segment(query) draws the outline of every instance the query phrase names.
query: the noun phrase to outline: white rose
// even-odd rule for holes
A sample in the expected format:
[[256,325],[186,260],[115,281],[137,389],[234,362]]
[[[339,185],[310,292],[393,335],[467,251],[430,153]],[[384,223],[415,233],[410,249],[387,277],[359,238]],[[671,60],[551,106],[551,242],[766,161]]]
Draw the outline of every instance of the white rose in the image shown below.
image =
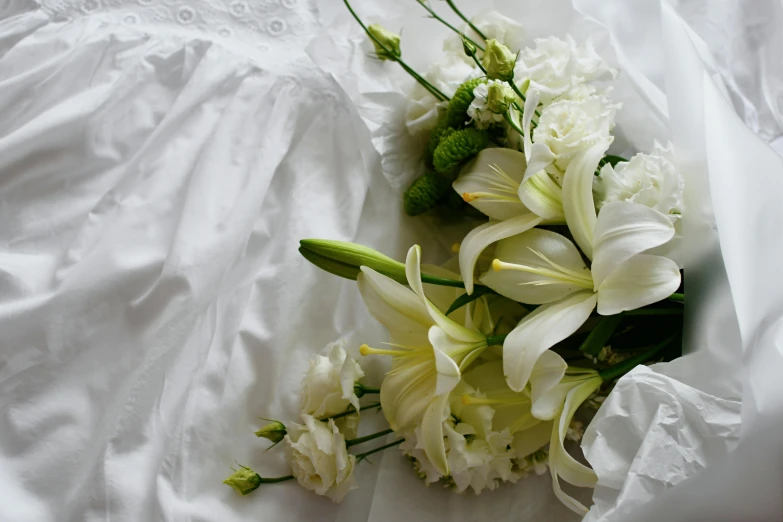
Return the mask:
[[335,502],[340,502],[348,492],[358,487],[353,474],[356,457],[348,453],[345,440],[333,421],[323,422],[310,415],[302,414],[304,425],[294,424],[285,439],[287,443],[289,462],[293,475],[301,486],[320,495],[327,496]]
[[350,404],[359,410],[359,400],[354,391],[354,384],[365,375],[359,364],[346,354],[341,342],[328,344],[325,350],[326,355],[318,355],[311,359],[309,368],[302,382],[302,391],[301,412],[316,417],[328,417],[345,412]]
[[564,41],[556,37],[535,39],[536,48],[526,48],[521,51],[515,66],[515,82],[520,83],[530,80],[530,86],[541,93],[540,102],[546,105],[559,97],[567,97],[569,92],[580,84],[587,82],[615,77],[617,73],[606,64],[596,52],[589,38],[582,47],[578,45],[569,34]]
[[593,186],[598,211],[606,204],[617,201],[629,201],[647,206],[669,216],[673,223],[678,221],[682,214],[683,202],[684,181],[670,159],[672,150],[671,146],[664,148],[657,144],[651,154],[636,154],[629,162],[621,162],[613,167],[608,164],[601,169],[600,175],[594,179]]
[[604,97],[592,96],[582,100],[562,100],[554,102],[543,110],[537,126],[532,133],[532,143],[545,145],[554,156],[553,166],[546,168],[549,173],[557,175],[563,173],[574,156],[604,140],[613,141],[610,132],[614,126],[614,117],[619,105],[612,104]]

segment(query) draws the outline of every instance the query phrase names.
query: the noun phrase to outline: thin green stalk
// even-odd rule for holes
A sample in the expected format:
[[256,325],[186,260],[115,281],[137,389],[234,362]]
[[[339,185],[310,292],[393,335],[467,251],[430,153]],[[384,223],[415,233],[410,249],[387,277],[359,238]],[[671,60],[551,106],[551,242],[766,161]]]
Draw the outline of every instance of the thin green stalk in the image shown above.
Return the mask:
[[[424,87],[432,94],[441,101],[448,101],[450,98],[444,94],[415,71],[409,66],[399,57],[395,57],[394,60],[419,83]],[[344,0],[344,3],[351,14],[359,24],[371,40],[377,44],[381,48],[390,56],[394,56],[391,50],[386,47],[377,39],[370,32],[366,26],[358,16],[351,6],[348,0]]]
[[[331,419],[334,420],[355,414],[358,412],[355,410],[351,410],[326,418],[320,420],[325,422]],[[359,412],[375,408],[378,408],[382,405],[379,403],[374,403],[362,407],[358,410]]]
[[625,374],[638,365],[648,361],[654,357],[678,337],[678,334],[674,334],[659,344],[644,352],[603,370],[599,372],[600,377],[606,382],[614,379]]
[[[525,96],[514,82],[513,79],[507,82],[512,88],[516,95],[520,97],[523,101],[527,101]],[[540,112],[536,108],[533,113],[540,118],[541,116]],[[531,120],[533,127],[537,126],[536,122]]]
[[470,55],[473,60],[482,72],[486,75],[488,74],[486,70],[481,62],[478,58],[475,53],[470,54]]
[[394,431],[391,429],[387,429],[373,434],[358,438],[349,440],[346,441],[346,446],[349,447],[361,444],[389,434]]
[[293,475],[288,475],[290,476],[286,476],[274,478],[268,478],[260,477],[260,480],[262,484],[267,484],[283,482],[285,481],[292,480],[295,478]]
[[503,334],[505,335],[502,335],[487,337],[487,346],[502,345],[504,342],[507,336],[507,334]]
[[454,11],[457,16],[467,23],[469,27],[485,41],[487,40],[487,37],[459,10],[453,2],[453,0],[446,0],[446,1],[450,8]]
[[510,111],[506,111],[506,113],[504,113],[504,117],[507,123],[522,136],[524,136],[524,132],[518,124],[518,123],[514,121],[510,114]]
[[398,445],[405,441],[405,439],[398,439],[398,440],[382,446],[361,454],[356,455],[357,462],[363,460],[373,454],[384,450]]
[[467,40],[474,45],[478,49],[484,52],[484,48],[479,44],[473,40],[468,36],[452,25],[447,21],[438,15],[425,1],[421,0],[416,0],[424,9],[428,11],[431,17],[440,22],[448,28],[454,32]]
[[668,297],[668,299],[672,301],[684,303],[685,302],[685,298],[684,293],[675,293]]
[[662,316],[683,315],[683,308],[668,308],[664,309],[648,308],[642,308],[625,312],[625,315],[630,316]]

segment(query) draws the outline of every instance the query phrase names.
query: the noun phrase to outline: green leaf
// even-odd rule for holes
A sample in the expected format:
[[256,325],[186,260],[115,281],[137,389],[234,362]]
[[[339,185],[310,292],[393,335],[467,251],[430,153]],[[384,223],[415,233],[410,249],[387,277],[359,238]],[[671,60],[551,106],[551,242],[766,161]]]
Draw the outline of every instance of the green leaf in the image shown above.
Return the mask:
[[476,300],[484,295],[495,293],[493,290],[486,286],[476,285],[472,294],[468,294],[466,293],[458,297],[450,306],[446,313],[448,315],[465,305]]
[[623,318],[623,314],[602,317],[580,347],[580,351],[590,356],[596,357],[619,326]]

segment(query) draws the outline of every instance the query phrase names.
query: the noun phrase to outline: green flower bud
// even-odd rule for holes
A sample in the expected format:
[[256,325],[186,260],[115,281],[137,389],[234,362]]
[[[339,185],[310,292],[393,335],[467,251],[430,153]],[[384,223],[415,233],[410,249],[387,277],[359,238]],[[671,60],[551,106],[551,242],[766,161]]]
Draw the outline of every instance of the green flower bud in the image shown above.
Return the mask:
[[443,176],[433,173],[427,173],[415,180],[404,194],[404,209],[406,213],[411,216],[419,215],[434,209],[440,199],[450,190],[451,186],[448,180]]
[[242,465],[240,470],[236,471],[229,477],[222,482],[229,486],[242,495],[247,495],[256,489],[261,485],[262,481],[261,477],[251,469]]
[[280,421],[272,421],[272,422],[254,433],[258,438],[265,438],[276,444],[280,442],[284,438],[287,433],[286,427]]
[[470,41],[466,38],[462,36],[463,49],[465,53],[469,58],[475,55],[477,51],[477,47]]
[[360,266],[366,266],[401,283],[406,284],[405,265],[366,246],[341,241],[331,240],[305,239],[300,241],[299,251],[306,259],[320,268],[335,275],[349,279],[356,280],[360,271]]
[[498,79],[504,81],[509,81],[513,80],[516,57],[506,46],[493,39],[489,39],[486,43],[486,49],[482,61],[482,66],[486,69],[488,78],[493,79]]
[[395,60],[401,56],[400,41],[400,35],[389,31],[378,24],[371,24],[367,29],[372,37],[371,40],[375,48],[377,57],[383,60]]
[[505,114],[508,110],[509,106],[513,103],[516,98],[514,91],[507,83],[498,81],[492,81],[488,83],[487,104],[487,108],[492,112],[498,114]]
[[470,127],[455,131],[446,137],[441,139],[440,143],[434,152],[433,161],[434,166],[437,172],[445,174],[449,173],[461,163],[475,155],[483,149],[487,147],[489,143],[489,134],[485,131]]

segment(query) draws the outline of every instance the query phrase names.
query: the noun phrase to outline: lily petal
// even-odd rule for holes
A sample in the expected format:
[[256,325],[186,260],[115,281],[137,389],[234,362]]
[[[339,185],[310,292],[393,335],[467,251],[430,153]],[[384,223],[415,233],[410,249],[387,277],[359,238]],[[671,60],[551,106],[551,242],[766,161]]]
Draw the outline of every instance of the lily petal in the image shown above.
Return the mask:
[[467,293],[472,294],[474,286],[473,276],[476,264],[480,255],[490,244],[521,233],[530,229],[541,223],[541,218],[531,212],[505,221],[487,223],[473,229],[465,238],[460,246],[459,257],[460,269]]
[[598,313],[602,315],[613,315],[623,311],[632,310],[663,300],[676,291],[680,284],[681,276],[677,264],[670,259],[659,256],[640,254],[627,260],[607,276],[598,288]]
[[531,129],[531,123],[540,98],[540,94],[538,90],[534,89],[529,89],[526,95],[522,120],[521,124],[523,129],[524,147],[525,158],[530,159],[532,146]]
[[550,223],[565,223],[565,216],[563,208],[562,189],[551,177],[546,171],[540,171],[527,178],[520,186],[518,195],[523,204],[532,212],[545,219]]
[[530,148],[530,154],[527,160],[527,165],[523,182],[527,181],[530,177],[542,171],[554,163],[557,157],[555,156],[547,146],[541,143],[533,143]]
[[640,204],[624,201],[608,203],[601,210],[596,222],[593,241],[594,255],[593,263],[591,268],[597,289],[609,274],[632,257],[645,251],[665,244],[675,236],[675,229],[669,218],[661,212]]
[[[457,343],[451,338],[439,327],[433,326],[429,331],[429,340],[434,349],[435,359],[435,366],[438,374],[435,394],[439,396],[450,392],[456,387],[460,380],[461,374],[459,366],[452,356],[455,353],[459,353],[463,351],[467,348],[469,352],[473,344]],[[465,356],[459,356],[460,359]]]
[[566,222],[577,244],[590,260],[593,256],[593,235],[597,220],[592,190],[594,173],[600,161],[611,142],[610,140],[603,140],[589,149],[578,154],[572,159],[567,168],[564,177],[562,198]]
[[417,295],[409,289],[386,276],[381,274],[370,268],[363,266],[357,280],[359,290],[364,302],[371,314],[388,329],[394,341],[404,344],[420,345],[426,342],[427,329],[434,323],[427,310]]
[[511,445],[518,458],[523,458],[539,450],[550,441],[550,437],[553,427],[553,422],[539,422],[533,426],[516,433]]
[[570,336],[586,321],[596,304],[596,294],[585,291],[576,293],[556,302],[541,306],[524,318],[508,336],[503,345],[504,372],[510,388],[515,391],[522,391],[527,384],[533,369],[541,354],[555,344]]
[[442,395],[431,402],[423,417],[421,428],[421,441],[425,452],[428,458],[435,468],[444,476],[449,475],[449,469],[444,440],[443,423],[446,419],[448,415],[447,405],[448,406],[449,395]]
[[493,263],[493,269],[481,276],[480,281],[502,295],[519,302],[531,304],[541,304],[553,302],[581,290],[594,289],[590,271],[585,265],[579,252],[572,242],[558,233],[541,229],[533,229],[499,242],[495,254],[497,261]]
[[488,148],[480,152],[475,159],[465,166],[453,184],[454,190],[476,209],[493,219],[502,221],[528,212],[519,199],[518,189],[525,171],[526,163],[524,154],[513,149],[501,148]]
[[531,396],[532,405],[531,412],[533,416],[541,420],[553,420],[562,402],[565,395],[561,396],[554,407],[548,405],[555,401],[546,401],[548,408],[542,409],[542,397],[546,398],[559,395],[556,390],[564,376],[568,365],[562,357],[553,351],[547,350],[539,358],[530,376]]
[[428,300],[425,295],[421,279],[420,261],[421,251],[419,245],[414,245],[409,250],[406,261],[406,274],[410,287],[419,297],[426,308],[432,320],[448,335],[458,341],[469,342],[479,342],[487,338],[480,333],[464,327],[451,320]]
[[417,358],[402,358],[395,361],[391,370],[384,379],[381,389],[380,398],[383,413],[392,428],[396,431],[404,430],[420,422],[424,413],[435,396],[437,376],[432,358],[421,357]]

